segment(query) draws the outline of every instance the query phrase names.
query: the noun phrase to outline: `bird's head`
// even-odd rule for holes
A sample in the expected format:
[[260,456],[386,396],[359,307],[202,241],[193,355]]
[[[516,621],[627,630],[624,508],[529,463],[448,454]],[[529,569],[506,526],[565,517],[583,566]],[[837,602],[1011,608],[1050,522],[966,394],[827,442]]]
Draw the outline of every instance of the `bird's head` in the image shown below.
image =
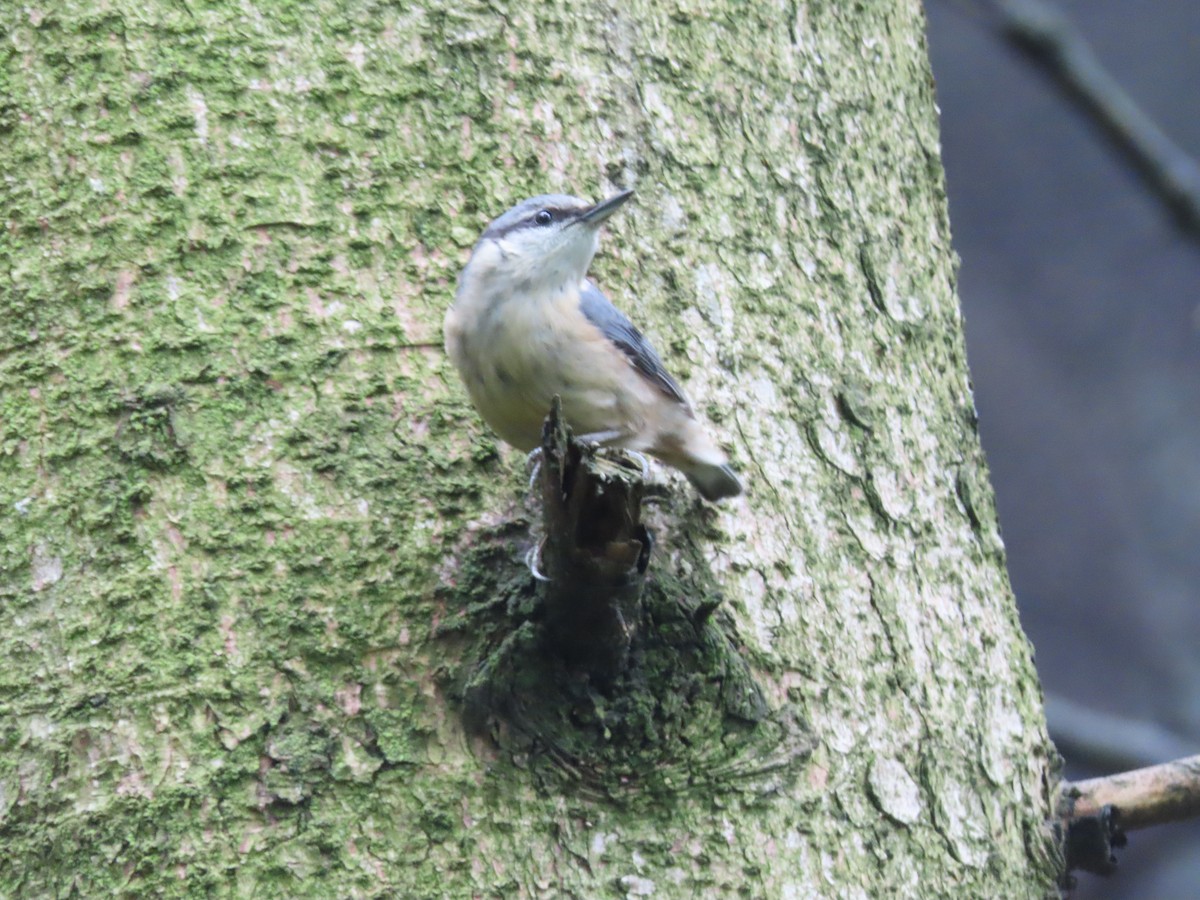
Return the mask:
[[493,282],[497,279],[511,279],[514,289],[553,289],[583,278],[597,249],[599,226],[634,194],[630,189],[594,205],[578,197],[563,195],[542,195],[522,201],[494,220],[483,233],[472,254],[468,269],[476,268],[475,274]]

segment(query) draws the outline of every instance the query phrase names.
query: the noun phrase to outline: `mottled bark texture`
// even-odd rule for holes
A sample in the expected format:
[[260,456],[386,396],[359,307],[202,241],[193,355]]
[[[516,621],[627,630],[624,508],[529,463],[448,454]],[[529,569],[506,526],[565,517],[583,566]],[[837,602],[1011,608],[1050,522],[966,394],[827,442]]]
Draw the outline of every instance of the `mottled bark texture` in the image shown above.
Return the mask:
[[[500,897],[1024,897],[1051,886],[1057,860],[1045,841],[1052,759],[1036,678],[1009,589],[968,383],[921,10],[916,2],[375,3],[34,0],[1,8],[0,189],[3,193],[0,439],[0,883],[11,896]],[[486,221],[520,197],[553,189],[597,197],[621,186],[639,194],[608,232],[596,279],[648,332],[734,457],[749,495],[713,509],[673,475],[647,514],[657,542],[627,677],[602,690],[541,651],[539,606],[523,559],[535,515],[521,461],[499,446],[470,408],[439,344],[457,268]]]

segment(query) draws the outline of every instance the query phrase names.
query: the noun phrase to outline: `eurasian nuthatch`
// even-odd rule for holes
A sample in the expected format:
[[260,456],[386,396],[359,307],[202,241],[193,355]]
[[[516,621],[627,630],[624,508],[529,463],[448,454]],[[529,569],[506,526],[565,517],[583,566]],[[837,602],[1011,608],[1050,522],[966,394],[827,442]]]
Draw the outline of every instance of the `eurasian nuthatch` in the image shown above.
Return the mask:
[[445,346],[477,410],[504,441],[526,452],[540,444],[542,423],[556,394],[561,398],[563,416],[580,438],[605,446],[647,452],[683,472],[708,501],[738,495],[743,489],[725,454],[708,435],[683,392],[646,339],[585,276],[598,245],[599,228],[634,192],[626,191],[594,205],[573,196],[541,195],[521,202],[493,221],[484,231],[459,278],[457,294],[444,322]]

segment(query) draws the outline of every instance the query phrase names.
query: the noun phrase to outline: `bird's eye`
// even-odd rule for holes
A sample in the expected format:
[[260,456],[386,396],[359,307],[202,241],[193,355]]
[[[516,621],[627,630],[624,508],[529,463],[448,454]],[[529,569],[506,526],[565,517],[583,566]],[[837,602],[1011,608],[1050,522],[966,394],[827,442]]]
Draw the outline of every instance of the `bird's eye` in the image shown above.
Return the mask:
[[536,214],[534,220],[537,225],[542,226],[548,226],[553,222],[554,218],[553,214],[548,209],[543,209]]

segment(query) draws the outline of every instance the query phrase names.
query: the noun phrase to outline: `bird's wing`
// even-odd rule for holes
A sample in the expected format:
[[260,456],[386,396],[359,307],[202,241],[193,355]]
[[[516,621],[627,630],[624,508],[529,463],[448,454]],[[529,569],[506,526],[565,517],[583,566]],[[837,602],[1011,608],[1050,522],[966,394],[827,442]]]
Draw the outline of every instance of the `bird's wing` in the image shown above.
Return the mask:
[[595,285],[585,279],[580,296],[580,307],[586,318],[601,331],[604,336],[624,354],[633,367],[656,387],[669,397],[681,404],[690,411],[690,405],[682,390],[666,370],[659,356],[647,340],[622,312],[615,307]]

